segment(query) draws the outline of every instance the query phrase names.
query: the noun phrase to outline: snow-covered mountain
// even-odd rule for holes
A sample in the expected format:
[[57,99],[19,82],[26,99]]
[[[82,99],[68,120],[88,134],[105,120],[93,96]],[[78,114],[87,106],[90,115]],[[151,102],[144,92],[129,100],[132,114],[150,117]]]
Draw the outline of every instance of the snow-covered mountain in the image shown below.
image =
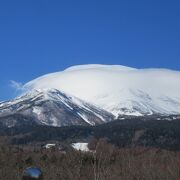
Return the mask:
[[166,69],[138,69],[115,65],[81,65],[71,67],[63,71],[45,75],[29,82],[22,87],[23,95],[10,101],[0,103],[0,123],[9,127],[24,123],[33,123],[45,125],[56,126],[85,125],[93,125],[105,123],[113,120],[117,118],[124,119],[124,116],[163,115],[180,115],[180,72]]
[[117,65],[80,65],[71,67],[63,71],[45,75],[29,82],[23,86],[24,91],[30,91],[36,89],[57,89],[64,92],[76,97],[95,106],[100,107],[105,110],[117,117],[120,115],[134,115],[138,116],[140,115],[163,114],[180,114],[180,72],[166,69],[138,69]]
[[30,92],[11,101],[8,101],[0,104],[0,123],[6,126],[10,127],[18,125],[24,123],[31,123],[29,124],[35,123],[43,125],[54,126],[59,126],[82,125],[95,125],[104,123],[113,120],[113,115],[101,109],[72,96],[70,96],[55,89],[48,90],[33,90]]

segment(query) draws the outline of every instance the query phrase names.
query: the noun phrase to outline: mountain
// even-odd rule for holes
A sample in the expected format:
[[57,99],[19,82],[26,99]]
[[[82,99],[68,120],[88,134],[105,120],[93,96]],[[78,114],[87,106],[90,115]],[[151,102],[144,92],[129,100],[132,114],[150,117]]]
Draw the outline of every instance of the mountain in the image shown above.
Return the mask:
[[0,103],[0,125],[8,127],[12,127],[20,125],[31,125],[33,124],[62,127],[60,126],[83,125],[97,125],[109,122],[118,119],[122,119],[137,116],[155,116],[158,121],[161,116],[180,115],[180,72],[164,69],[138,69],[116,65],[80,65],[71,67],[63,71],[45,75],[27,83],[22,88],[22,95],[21,96],[9,101]]
[[60,126],[83,125],[95,125],[104,123],[110,121],[114,119],[113,115],[109,113],[104,110],[87,103],[77,98],[68,95],[58,90],[54,89],[48,90],[33,90],[30,92],[13,100],[1,103],[0,106],[0,122],[2,126],[11,127],[16,126],[24,124],[25,125],[30,124],[28,125],[35,124],[53,126]]
[[117,65],[84,65],[74,66],[62,71],[50,74],[45,75],[29,82],[23,86],[23,91],[30,91],[36,89],[58,89],[58,90],[69,94],[78,98],[95,106],[100,107],[106,111],[113,114],[116,118],[120,115],[133,115],[137,116],[157,114],[169,115],[170,114],[180,114],[180,72],[166,69],[138,69]]
[[120,147],[133,147],[138,146],[147,147],[162,148],[174,150],[180,150],[180,116],[161,116],[161,120],[158,120],[160,117],[152,115],[152,116],[131,117],[127,117],[123,120],[117,120],[96,126],[76,126],[56,127],[37,125],[30,125],[25,124],[9,128],[5,127],[0,128],[0,132],[1,142],[4,138],[5,143],[16,144],[25,144],[29,143],[35,145],[39,144],[56,143],[69,144],[77,142],[91,142],[92,139],[97,140],[102,138],[107,140],[107,141]]

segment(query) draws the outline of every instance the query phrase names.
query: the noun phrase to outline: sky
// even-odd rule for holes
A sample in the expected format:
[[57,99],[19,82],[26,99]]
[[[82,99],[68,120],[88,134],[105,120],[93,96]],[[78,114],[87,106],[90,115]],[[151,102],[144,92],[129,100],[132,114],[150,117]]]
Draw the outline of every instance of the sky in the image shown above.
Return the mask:
[[51,72],[60,71],[70,66],[82,64],[117,64],[139,68],[167,68],[176,70],[180,70],[180,0],[126,0],[122,1],[118,0],[0,0],[0,101],[6,100],[15,96],[19,84],[13,82],[25,83],[37,77]]

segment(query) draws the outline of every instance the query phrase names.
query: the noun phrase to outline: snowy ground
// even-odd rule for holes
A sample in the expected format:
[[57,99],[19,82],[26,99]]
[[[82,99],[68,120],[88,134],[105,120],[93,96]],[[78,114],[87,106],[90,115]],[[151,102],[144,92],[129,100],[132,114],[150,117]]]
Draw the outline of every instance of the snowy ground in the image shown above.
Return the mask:
[[72,146],[75,150],[87,152],[89,151],[88,144],[89,143],[82,143],[78,142],[80,143],[73,143]]

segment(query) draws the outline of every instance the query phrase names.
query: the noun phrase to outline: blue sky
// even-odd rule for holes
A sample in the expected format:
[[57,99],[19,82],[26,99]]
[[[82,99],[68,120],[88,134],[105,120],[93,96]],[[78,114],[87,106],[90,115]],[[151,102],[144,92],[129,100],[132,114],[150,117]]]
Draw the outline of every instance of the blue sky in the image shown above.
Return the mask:
[[10,80],[24,83],[41,75],[51,72],[62,70],[67,67],[78,64],[96,63],[105,64],[118,64],[140,68],[151,67],[159,67],[180,70],[180,0],[126,0],[122,1],[118,0],[41,0],[0,0],[0,81],[0,100],[4,100],[12,97],[16,94],[10,86]]

